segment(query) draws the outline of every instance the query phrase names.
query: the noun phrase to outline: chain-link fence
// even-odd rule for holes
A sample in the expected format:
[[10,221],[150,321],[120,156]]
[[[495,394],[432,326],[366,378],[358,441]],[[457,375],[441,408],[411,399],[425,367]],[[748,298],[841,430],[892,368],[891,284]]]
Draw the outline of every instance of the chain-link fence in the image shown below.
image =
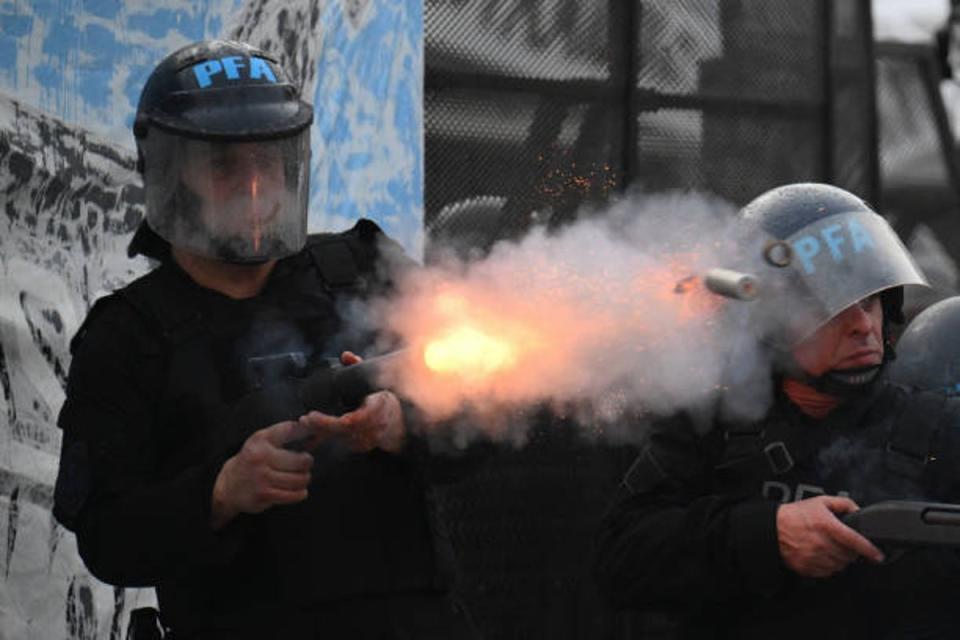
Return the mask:
[[435,240],[474,245],[516,235],[536,222],[569,220],[583,201],[600,200],[632,181],[652,191],[681,188],[711,191],[739,204],[778,184],[801,180],[827,180],[874,200],[877,195],[876,129],[873,102],[872,48],[869,4],[863,0],[796,2],[789,0],[644,0],[583,3],[572,0],[484,3],[433,0],[426,3],[426,222]]
[[908,238],[918,224],[926,225],[934,230],[952,256],[960,256],[960,228],[956,214],[960,201],[960,171],[949,126],[940,93],[940,67],[933,46],[884,43],[877,45],[877,106],[880,124],[880,163],[883,188],[882,201],[884,212],[890,214],[902,235]]

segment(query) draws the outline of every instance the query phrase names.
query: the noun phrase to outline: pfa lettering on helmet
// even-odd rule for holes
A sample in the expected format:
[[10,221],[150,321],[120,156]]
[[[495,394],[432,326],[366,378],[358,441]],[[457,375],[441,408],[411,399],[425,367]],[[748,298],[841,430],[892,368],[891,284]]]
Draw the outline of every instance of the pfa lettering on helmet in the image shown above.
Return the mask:
[[191,70],[199,88],[203,89],[213,86],[221,86],[229,84],[234,81],[262,81],[276,84],[278,82],[277,75],[269,61],[261,57],[232,55],[203,61],[193,65]]
[[793,267],[807,291],[822,306],[818,323],[825,322],[858,301],[891,288],[908,284],[923,284],[925,280],[909,253],[888,223],[879,215],[868,209],[849,211],[841,211],[813,221],[799,229],[786,239],[794,254]]
[[877,249],[877,244],[873,235],[862,222],[851,217],[841,221],[834,217],[826,219],[820,228],[790,241],[791,246],[803,270],[809,275],[817,271],[817,258],[828,257],[834,264],[853,259],[863,252]]

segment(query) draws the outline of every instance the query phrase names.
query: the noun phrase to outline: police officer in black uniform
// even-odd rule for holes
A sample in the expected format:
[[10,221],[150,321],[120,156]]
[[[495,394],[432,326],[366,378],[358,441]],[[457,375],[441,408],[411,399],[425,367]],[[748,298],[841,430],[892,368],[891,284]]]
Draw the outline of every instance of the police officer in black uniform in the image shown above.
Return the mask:
[[472,632],[446,595],[425,501],[422,444],[411,431],[397,398],[388,392],[373,393],[356,409],[338,417],[345,407],[272,406],[285,419],[254,425],[230,409],[253,393],[290,388],[295,392],[266,397],[297,399],[297,382],[339,356],[346,365],[359,360],[345,349],[368,346],[375,336],[368,328],[347,324],[340,312],[354,300],[388,289],[395,270],[411,263],[373,222],[362,220],[346,233],[306,237],[309,130],[314,113],[271,55],[237,42],[206,41],[183,48],[160,62],[144,86],[134,127],[146,192],[146,219],[131,244],[131,253],[145,253],[160,262],[152,272],[97,302],[74,340],[66,401],[59,417],[63,446],[55,500],[55,517],[76,534],[81,556],[94,575],[114,585],[156,587],[162,621],[176,638],[472,638]]
[[742,211],[743,222],[759,228],[771,266],[761,279],[765,298],[756,307],[754,326],[767,326],[763,336],[774,363],[772,406],[760,421],[736,419],[717,414],[710,425],[684,414],[654,425],[622,484],[623,495],[605,519],[598,538],[596,574],[603,593],[618,607],[667,612],[675,618],[679,638],[953,638],[960,632],[960,564],[952,551],[920,550],[905,554],[877,547],[843,522],[843,515],[862,505],[889,498],[959,499],[960,410],[941,396],[905,393],[878,380],[881,368],[891,357],[891,322],[902,322],[903,286],[926,283],[892,229],[858,197],[830,185],[800,184],[777,188],[757,198]]

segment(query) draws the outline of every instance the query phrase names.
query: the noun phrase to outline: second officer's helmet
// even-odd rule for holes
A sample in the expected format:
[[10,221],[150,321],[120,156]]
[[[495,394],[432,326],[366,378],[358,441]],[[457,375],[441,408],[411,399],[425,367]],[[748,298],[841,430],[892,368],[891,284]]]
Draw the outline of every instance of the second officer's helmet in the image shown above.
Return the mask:
[[762,304],[774,328],[768,337],[780,348],[787,349],[801,341],[848,307],[875,294],[881,294],[885,322],[903,322],[903,286],[908,285],[927,285],[926,280],[892,227],[864,201],[850,192],[828,184],[798,183],[775,188],[757,197],[741,210],[740,216],[760,232],[766,264],[761,283],[764,291]]
[[151,230],[171,244],[204,256],[232,262],[256,262],[291,255],[302,248],[306,240],[309,152],[309,130],[314,111],[272,56],[245,43],[214,40],[191,44],[167,56],[150,75],[142,91],[133,129],[146,191],[146,222]]
[[918,390],[941,392],[950,395],[960,395],[960,342],[957,338],[960,334],[960,297],[951,297],[933,304],[915,317],[906,328],[897,343],[897,358],[890,366],[887,374],[890,380],[905,387]]

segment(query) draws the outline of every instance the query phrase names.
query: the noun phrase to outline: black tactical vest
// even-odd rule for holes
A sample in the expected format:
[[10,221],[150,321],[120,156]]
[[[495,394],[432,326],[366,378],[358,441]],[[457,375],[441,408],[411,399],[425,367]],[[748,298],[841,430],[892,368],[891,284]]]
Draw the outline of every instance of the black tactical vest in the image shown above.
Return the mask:
[[727,491],[755,495],[758,489],[767,499],[790,502],[825,494],[848,496],[863,505],[887,499],[931,499],[937,488],[930,486],[931,463],[937,459],[937,434],[944,416],[944,397],[930,393],[909,394],[889,386],[879,386],[870,397],[849,402],[822,421],[811,421],[784,400],[760,423],[745,425],[729,425],[720,430],[720,455],[714,471]]
[[[221,462],[237,451],[251,430],[223,422],[234,402],[266,386],[288,384],[337,358],[343,350],[363,351],[371,345],[372,331],[345,322],[346,309],[378,287],[389,286],[377,272],[377,239],[382,236],[360,225],[347,233],[314,237],[303,252],[278,264],[263,294],[249,300],[231,300],[198,287],[172,265],[167,263],[118,293],[156,333],[156,349],[138,356],[161,373],[155,410],[157,446],[163,451],[161,475],[174,475],[187,466],[213,458]],[[232,561],[217,572],[186,569],[158,587],[162,615],[174,628],[189,629],[199,626],[238,627],[272,614],[324,602],[367,595],[432,590],[438,587],[423,487],[417,468],[407,458],[376,451],[365,454],[316,455],[308,499],[298,504],[274,507],[254,516],[241,515],[228,526],[242,532],[240,547]],[[298,406],[286,411],[292,419],[303,413]]]

